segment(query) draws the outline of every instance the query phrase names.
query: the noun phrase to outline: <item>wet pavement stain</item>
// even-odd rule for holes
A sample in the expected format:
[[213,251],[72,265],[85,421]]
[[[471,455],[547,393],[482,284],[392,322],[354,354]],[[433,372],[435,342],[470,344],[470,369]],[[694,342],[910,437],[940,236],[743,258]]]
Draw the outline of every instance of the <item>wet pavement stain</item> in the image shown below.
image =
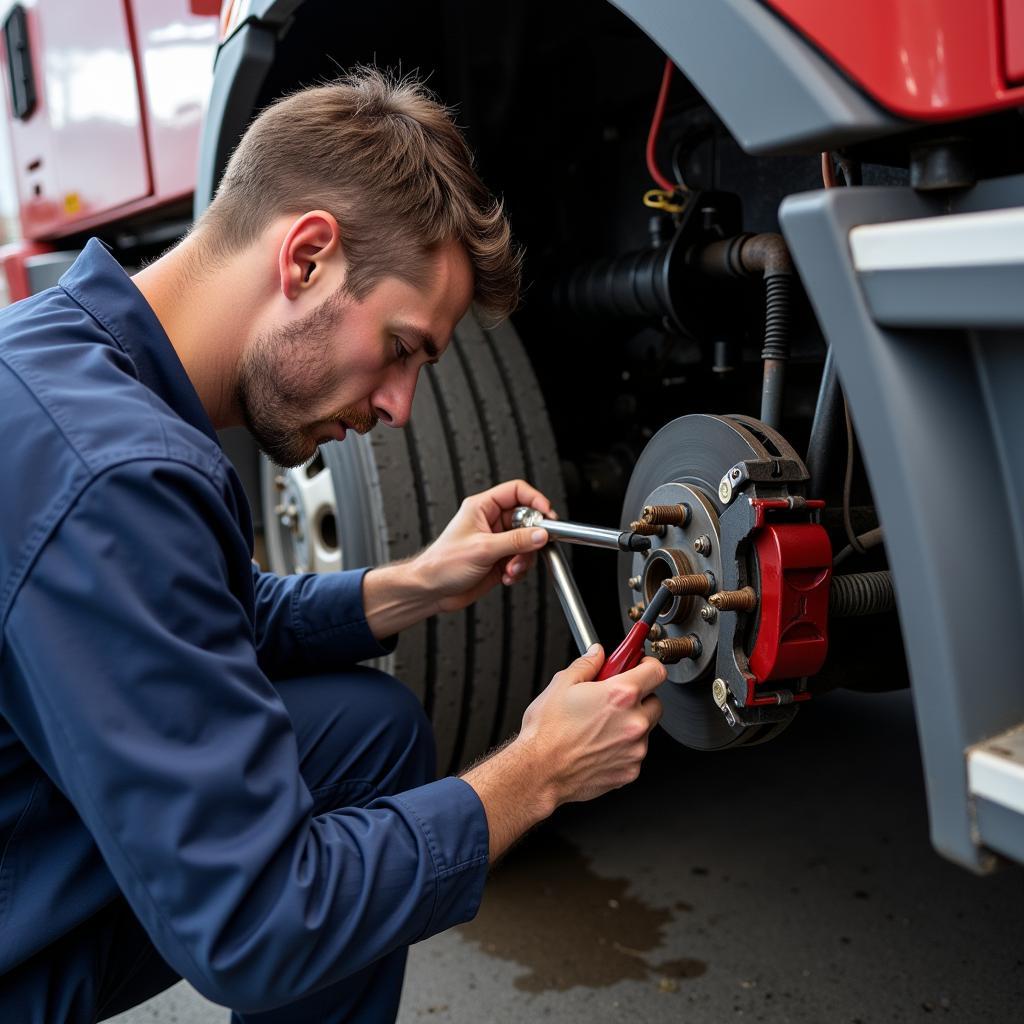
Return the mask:
[[[528,972],[515,979],[516,988],[525,992],[564,991],[575,986],[606,987],[623,980],[653,980],[664,992],[677,992],[680,981],[699,977],[708,969],[702,961],[689,958],[653,963],[650,954],[662,944],[664,927],[674,918],[670,909],[649,906],[627,892],[629,881],[623,878],[603,878],[593,873],[589,862],[573,844],[552,831],[536,832],[497,867],[487,884],[478,918],[458,929],[463,938],[477,944],[484,953],[522,965]],[[680,909],[691,910],[690,904],[680,903]]]

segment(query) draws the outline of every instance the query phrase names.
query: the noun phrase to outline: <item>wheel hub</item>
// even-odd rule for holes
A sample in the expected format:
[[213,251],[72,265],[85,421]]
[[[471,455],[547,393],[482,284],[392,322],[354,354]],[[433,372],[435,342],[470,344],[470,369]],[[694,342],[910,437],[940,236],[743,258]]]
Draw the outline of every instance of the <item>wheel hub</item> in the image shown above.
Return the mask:
[[[674,482],[659,485],[642,500],[644,505],[683,504],[690,510],[684,526],[665,526],[663,536],[652,536],[652,546],[649,552],[634,554],[629,575],[639,579],[641,599],[645,605],[668,576],[708,572],[716,580],[721,580],[722,572],[717,512],[709,499],[696,487]],[[702,611],[709,606],[700,595],[676,596],[658,620],[662,637],[669,639],[695,635],[700,642],[700,654],[695,658],[688,658],[667,666],[669,680],[676,684],[688,684],[701,677],[713,660],[717,643],[717,620],[702,617]]]
[[271,563],[279,572],[326,572],[340,570],[342,559],[337,526],[335,494],[330,472],[318,453],[311,461],[299,467],[283,470],[266,463],[263,467],[264,508],[273,511],[273,521],[266,524],[266,536]]
[[[737,466],[787,464],[806,472],[796,454],[781,436],[752,419],[698,414],[680,418],[666,425],[651,439],[637,462],[626,493],[621,520],[623,530],[640,517],[643,506],[685,504],[690,510],[685,525],[665,525],[653,539],[650,555],[623,554],[619,556],[618,588],[625,624],[667,575],[708,574],[711,584],[709,597],[723,587],[735,586],[737,566],[747,561],[745,542],[730,541],[724,551],[722,517],[736,499],[732,489],[725,495],[720,488],[724,476]],[[697,749],[710,750],[763,741],[780,732],[790,719],[745,723],[724,714],[713,693],[720,648],[730,653],[756,630],[756,613],[752,611],[737,634],[737,611],[718,611],[701,595],[691,594],[677,598],[656,623],[666,640],[690,641],[684,648],[693,655],[667,665],[668,679],[658,691],[664,708],[660,724],[680,743]]]

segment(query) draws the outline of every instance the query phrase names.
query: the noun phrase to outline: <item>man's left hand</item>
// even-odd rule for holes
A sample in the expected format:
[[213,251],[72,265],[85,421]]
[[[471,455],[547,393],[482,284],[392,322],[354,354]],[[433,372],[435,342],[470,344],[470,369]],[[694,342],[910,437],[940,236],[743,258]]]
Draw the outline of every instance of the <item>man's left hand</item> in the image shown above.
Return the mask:
[[457,611],[474,602],[499,583],[511,585],[523,578],[535,560],[535,553],[546,544],[548,538],[545,530],[538,528],[509,529],[515,508],[522,505],[537,509],[547,518],[553,518],[550,502],[544,495],[522,480],[512,480],[466,498],[449,524],[435,542],[414,559],[419,575],[430,582],[437,609],[444,612]]

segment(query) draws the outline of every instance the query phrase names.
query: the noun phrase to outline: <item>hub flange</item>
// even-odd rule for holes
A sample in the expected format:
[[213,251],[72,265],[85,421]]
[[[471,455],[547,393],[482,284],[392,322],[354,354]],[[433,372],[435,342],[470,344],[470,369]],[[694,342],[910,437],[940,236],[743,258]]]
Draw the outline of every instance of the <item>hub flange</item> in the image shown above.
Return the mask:
[[[715,507],[702,491],[690,485],[672,482],[660,485],[644,498],[644,505],[686,505],[691,511],[684,526],[667,525],[664,536],[653,536],[651,551],[634,555],[627,576],[641,576],[641,593],[646,604],[665,578],[674,575],[709,573],[716,581],[722,578],[721,554],[718,539],[718,516]],[[717,623],[703,618],[700,613],[707,602],[702,595],[676,597],[657,621],[663,628],[663,638],[674,639],[693,634],[699,639],[701,652],[697,658],[686,658],[667,666],[669,680],[679,685],[693,682],[705,673],[714,660],[718,629]],[[696,545],[700,538],[710,538],[710,545]]]

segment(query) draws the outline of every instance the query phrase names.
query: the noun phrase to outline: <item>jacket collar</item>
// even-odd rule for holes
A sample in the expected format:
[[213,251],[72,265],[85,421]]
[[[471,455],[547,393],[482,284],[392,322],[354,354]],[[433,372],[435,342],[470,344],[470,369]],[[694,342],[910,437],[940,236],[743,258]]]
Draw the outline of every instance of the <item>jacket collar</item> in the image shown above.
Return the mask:
[[183,419],[219,443],[214,427],[168,337],[152,308],[104,243],[92,237],[74,263],[60,279],[59,285],[98,322],[133,363],[139,380],[153,391]]

